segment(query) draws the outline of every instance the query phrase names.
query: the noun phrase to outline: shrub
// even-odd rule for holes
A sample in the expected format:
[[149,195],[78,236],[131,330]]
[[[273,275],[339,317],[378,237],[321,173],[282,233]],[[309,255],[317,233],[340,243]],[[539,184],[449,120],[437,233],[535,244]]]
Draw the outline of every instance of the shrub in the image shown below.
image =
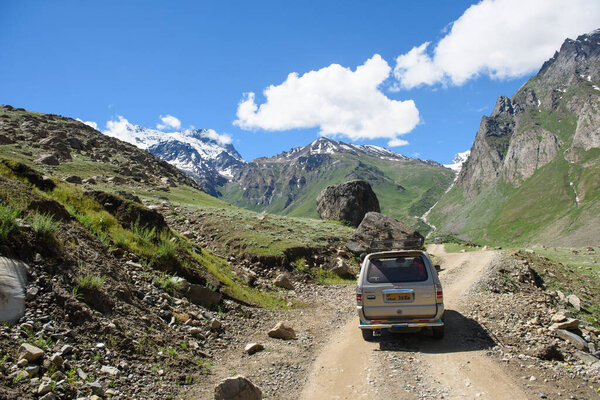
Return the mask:
[[5,240],[16,226],[15,222],[16,218],[20,215],[20,211],[16,209],[9,206],[0,205],[0,240]]
[[28,219],[34,232],[40,236],[46,238],[50,237],[56,230],[59,226],[59,223],[49,214],[45,214],[35,213]]
[[95,275],[89,272],[85,272],[81,271],[79,275],[76,276],[75,282],[78,288],[80,289],[95,290],[99,290],[103,285],[106,277],[104,276]]
[[171,236],[164,232],[160,236],[159,241],[156,252],[156,256],[159,261],[163,263],[168,263],[176,260],[176,256],[178,249],[177,243],[169,237]]

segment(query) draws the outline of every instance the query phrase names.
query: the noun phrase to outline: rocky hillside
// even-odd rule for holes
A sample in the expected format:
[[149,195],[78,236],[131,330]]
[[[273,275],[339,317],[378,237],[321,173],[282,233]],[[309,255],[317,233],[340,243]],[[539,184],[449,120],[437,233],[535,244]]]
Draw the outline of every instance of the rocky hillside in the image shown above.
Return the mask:
[[295,299],[280,287],[343,279],[331,271],[338,265],[353,265],[351,254],[339,251],[351,231],[347,227],[320,221],[303,221],[242,211],[202,192],[194,181],[173,166],[132,145],[107,136],[73,119],[4,106],[0,107],[0,258],[1,296],[7,295],[4,285],[13,265],[27,265],[26,295],[15,299],[24,305],[25,314],[13,324],[0,325],[0,399],[69,399],[94,395],[103,398],[183,398],[190,385],[204,385],[214,363],[230,345],[240,346],[232,338],[244,328],[251,314],[270,322],[273,311],[295,307]]
[[213,196],[218,196],[217,186],[224,185],[233,175],[234,171],[243,166],[245,162],[232,144],[224,141],[222,137],[212,130],[202,129],[191,129],[175,132],[164,132],[159,130],[151,129],[123,121],[119,129],[104,132],[104,133],[146,150],[157,157],[166,161],[179,169],[194,180]]
[[293,216],[317,217],[316,200],[319,193],[327,186],[360,178],[370,183],[380,202],[382,213],[406,220],[413,224],[417,223],[415,216],[420,216],[435,203],[454,178],[453,172],[434,162],[409,158],[380,147],[364,145],[354,145],[323,138],[319,138],[307,146],[299,147],[272,157],[257,159],[241,168],[228,183],[220,188],[224,200],[241,207],[253,210]]
[[443,232],[460,234],[463,238],[492,242],[535,243],[574,245],[597,244],[600,237],[599,219],[600,211],[600,112],[600,30],[574,39],[567,39],[556,54],[542,66],[539,73],[522,86],[511,98],[500,96],[490,117],[483,117],[468,159],[457,178],[456,185],[439,202],[429,215],[429,220]]

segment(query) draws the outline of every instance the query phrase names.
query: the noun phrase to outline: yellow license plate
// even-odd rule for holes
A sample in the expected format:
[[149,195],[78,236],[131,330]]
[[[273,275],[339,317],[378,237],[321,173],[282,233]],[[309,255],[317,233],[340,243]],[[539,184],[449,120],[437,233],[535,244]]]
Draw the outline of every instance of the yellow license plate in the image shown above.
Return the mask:
[[410,293],[390,293],[386,294],[386,301],[410,301],[412,298]]

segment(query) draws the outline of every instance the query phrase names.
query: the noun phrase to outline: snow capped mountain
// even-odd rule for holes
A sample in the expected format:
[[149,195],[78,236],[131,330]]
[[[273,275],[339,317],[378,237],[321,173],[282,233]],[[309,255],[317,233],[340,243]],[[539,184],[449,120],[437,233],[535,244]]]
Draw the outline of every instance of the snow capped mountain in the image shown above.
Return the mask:
[[458,153],[455,156],[452,163],[444,165],[445,167],[453,170],[457,172],[457,173],[461,170],[462,166],[464,163],[468,158],[470,154],[470,150],[464,152]]
[[[381,147],[370,145],[359,145],[349,144],[332,140],[324,137],[320,137],[307,146],[297,147],[270,158],[272,161],[292,160],[304,156],[320,154],[330,154],[348,153],[356,155],[364,154],[387,160],[407,160],[408,157]],[[255,161],[263,160],[262,158]]]
[[118,121],[108,121],[107,128],[103,133],[132,144],[139,148],[143,149],[175,166],[202,185],[209,194],[218,195],[216,187],[223,184],[232,178],[235,170],[246,163],[231,143],[231,139],[226,135],[220,135],[212,129],[190,129],[174,132],[166,132],[159,130],[146,128],[129,122],[121,116]]

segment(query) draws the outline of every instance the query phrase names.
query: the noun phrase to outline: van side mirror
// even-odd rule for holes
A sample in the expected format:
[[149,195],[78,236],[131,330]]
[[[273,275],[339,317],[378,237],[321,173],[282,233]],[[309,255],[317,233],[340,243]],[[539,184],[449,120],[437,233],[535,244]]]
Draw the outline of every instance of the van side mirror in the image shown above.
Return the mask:
[[360,259],[361,263],[364,261],[367,255],[368,254],[364,252],[360,254]]
[[437,272],[441,271],[441,266],[439,265],[434,265],[434,267]]

